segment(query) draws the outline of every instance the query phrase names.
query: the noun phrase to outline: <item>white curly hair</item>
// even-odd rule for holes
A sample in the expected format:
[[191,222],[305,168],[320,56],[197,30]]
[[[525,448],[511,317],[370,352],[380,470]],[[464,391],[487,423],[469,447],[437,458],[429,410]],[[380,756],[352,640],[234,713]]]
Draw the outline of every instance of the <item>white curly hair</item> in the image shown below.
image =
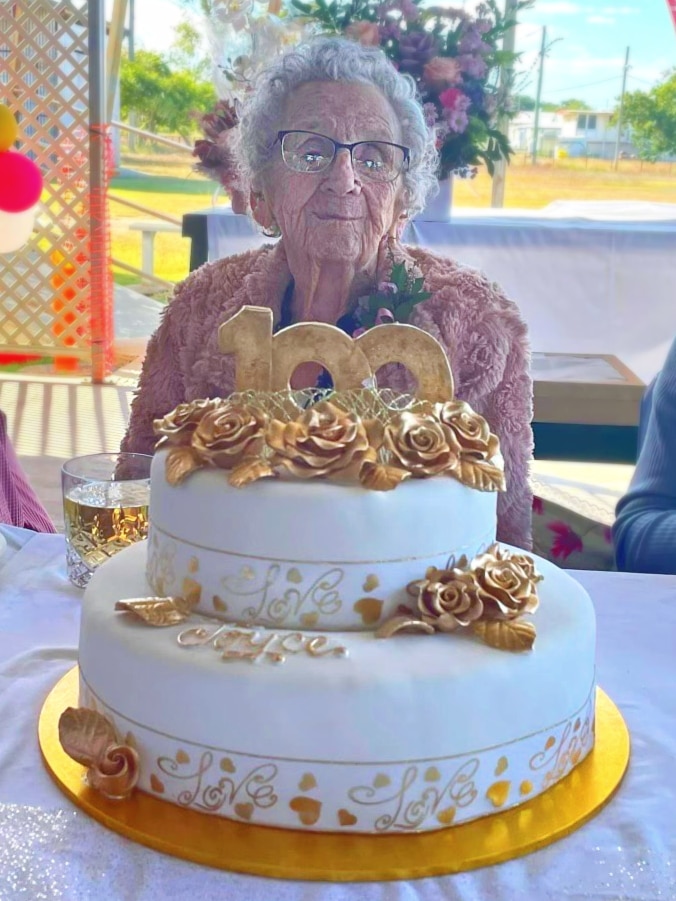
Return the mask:
[[412,215],[422,209],[438,190],[437,172],[438,158],[432,130],[427,126],[414,81],[410,76],[399,73],[380,49],[361,45],[354,41],[339,37],[316,37],[298,45],[281,56],[258,76],[254,89],[241,106],[236,151],[244,180],[251,185],[274,157],[276,143],[286,99],[299,86],[311,81],[331,81],[369,84],[379,89],[391,105],[400,124],[403,144],[410,149],[410,165],[403,175],[408,214]]

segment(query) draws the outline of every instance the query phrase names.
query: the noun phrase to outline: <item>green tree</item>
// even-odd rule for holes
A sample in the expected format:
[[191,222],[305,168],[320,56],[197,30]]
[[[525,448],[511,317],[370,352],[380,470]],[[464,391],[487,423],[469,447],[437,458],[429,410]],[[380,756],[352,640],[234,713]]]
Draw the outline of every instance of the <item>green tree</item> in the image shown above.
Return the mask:
[[574,110],[587,111],[593,109],[590,105],[584,101],[576,98],[569,98],[556,105],[557,109],[568,110]]
[[210,82],[200,79],[191,71],[184,69],[173,69],[166,57],[158,53],[144,50],[137,50],[133,62],[123,55],[120,74],[121,96],[121,113],[126,118],[132,109],[136,112],[140,127],[152,132],[163,130],[179,133],[187,142],[195,131],[194,114],[204,112],[212,108],[216,101],[215,90]]
[[[663,155],[676,155],[676,68],[667,73],[664,81],[647,92],[639,91],[627,93],[624,98],[623,115],[623,123],[631,127],[633,140],[642,159],[654,160]],[[617,119],[618,110],[614,115]]]
[[211,70],[211,60],[203,53],[202,42],[202,36],[199,30],[188,20],[184,19],[175,27],[175,36],[166,59],[174,69],[192,71],[199,80],[208,80]]

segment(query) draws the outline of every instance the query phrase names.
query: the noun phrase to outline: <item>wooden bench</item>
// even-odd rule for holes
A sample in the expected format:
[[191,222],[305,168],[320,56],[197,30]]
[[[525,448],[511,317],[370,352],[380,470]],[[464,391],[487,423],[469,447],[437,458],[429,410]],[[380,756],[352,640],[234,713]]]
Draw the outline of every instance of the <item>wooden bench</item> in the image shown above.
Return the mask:
[[143,272],[149,275],[154,275],[154,244],[155,236],[158,232],[169,233],[181,233],[181,226],[173,223],[157,219],[159,220],[135,220],[128,225],[130,230],[140,231],[142,235],[142,259],[141,268]]

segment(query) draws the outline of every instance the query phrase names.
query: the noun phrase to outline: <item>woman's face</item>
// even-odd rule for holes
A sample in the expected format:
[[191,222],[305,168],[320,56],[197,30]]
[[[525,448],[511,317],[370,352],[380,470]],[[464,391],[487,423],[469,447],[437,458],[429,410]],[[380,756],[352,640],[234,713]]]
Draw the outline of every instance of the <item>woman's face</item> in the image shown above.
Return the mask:
[[[281,158],[281,149],[277,143],[275,160],[264,176],[264,192],[290,252],[297,248],[317,262],[341,262],[364,268],[375,258],[381,238],[392,230],[403,209],[403,187],[401,174],[392,182],[382,183],[355,176],[348,151],[340,149],[329,168],[321,173],[301,173],[290,170]],[[344,144],[368,139],[401,143],[400,129],[393,110],[380,90],[370,85],[338,82],[310,82],[299,87],[288,98],[282,118],[282,129],[317,132]]]

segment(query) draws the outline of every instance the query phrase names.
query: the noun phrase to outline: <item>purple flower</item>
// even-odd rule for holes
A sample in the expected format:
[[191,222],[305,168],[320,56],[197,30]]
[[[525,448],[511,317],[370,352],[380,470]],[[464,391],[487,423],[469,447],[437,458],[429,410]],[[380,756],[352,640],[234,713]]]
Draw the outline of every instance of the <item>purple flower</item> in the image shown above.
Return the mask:
[[394,295],[398,293],[397,285],[392,282],[388,281],[383,281],[378,283],[377,287],[378,293],[388,295]]
[[487,70],[487,65],[484,59],[480,57],[469,55],[462,55],[458,57],[458,62],[463,72],[472,78],[482,79],[486,74]]
[[460,54],[471,54],[477,52],[483,43],[481,34],[476,27],[473,25],[468,28],[459,42],[458,47]]
[[414,0],[400,0],[399,7],[403,17],[406,21],[411,22],[416,21],[420,16],[420,10]]
[[399,44],[400,62],[400,70],[404,72],[421,72],[425,64],[437,54],[437,40],[429,33],[418,31],[405,34],[401,37]]
[[464,91],[470,101],[470,104],[478,110],[484,108],[485,104],[485,94],[481,84],[471,82],[462,86]]
[[448,114],[448,121],[449,129],[457,134],[461,134],[465,132],[469,124],[469,120],[465,111],[453,110],[451,111],[446,111]]

